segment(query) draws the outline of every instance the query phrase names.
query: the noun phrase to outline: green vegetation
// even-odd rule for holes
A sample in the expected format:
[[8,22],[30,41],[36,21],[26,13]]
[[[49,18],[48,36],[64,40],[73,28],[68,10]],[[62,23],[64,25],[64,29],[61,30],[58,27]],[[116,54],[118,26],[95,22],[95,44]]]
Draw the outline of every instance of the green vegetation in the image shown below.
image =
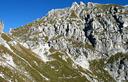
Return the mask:
[[17,28],[13,29],[12,34],[12,35],[16,37],[21,36],[25,34],[29,31],[30,28],[34,26],[36,29],[36,26],[38,26],[43,23],[45,23],[44,19],[39,19],[35,21],[34,21],[23,26],[21,26]]
[[45,38],[45,42],[48,42],[49,39],[48,36],[43,37]]
[[[0,71],[7,77],[13,80],[14,81],[18,80],[18,82],[24,82],[28,80],[28,79],[19,73],[12,70],[7,67],[4,67],[0,66]],[[2,82],[2,81],[1,80],[1,82]],[[6,81],[5,80],[5,82],[6,82]]]
[[[119,60],[120,59],[128,59],[128,54],[118,53],[114,55],[113,55],[108,59],[101,59],[90,61],[90,68],[93,73],[100,82],[103,82],[101,81],[106,82],[112,81],[110,82],[117,82],[110,76],[112,75],[108,75],[110,74],[105,70],[104,69],[107,64],[111,64]],[[107,63],[103,63],[106,61],[107,61]]]
[[[0,49],[4,51],[0,52],[1,53],[6,53],[10,54],[13,58],[14,63],[18,66],[16,70],[15,68],[15,71],[14,71],[9,68],[5,67],[1,67],[0,71],[2,71],[2,73],[7,74],[5,75],[13,80],[11,81],[15,81],[15,79],[19,81],[20,82],[32,82],[32,80],[38,82],[49,82],[49,81],[48,81],[43,77],[42,76],[42,75],[48,78],[50,78],[50,81],[51,82],[75,82],[73,81],[78,82],[89,82],[86,78],[85,76],[81,76],[81,75],[78,71],[78,70],[73,68],[72,66],[72,62],[73,63],[69,57],[66,60],[66,61],[61,58],[65,53],[55,52],[53,54],[52,53],[50,57],[54,58],[55,60],[47,62],[48,63],[44,63],[43,60],[40,59],[36,54],[31,51],[32,50],[27,49],[19,44],[15,46],[12,46],[10,45],[11,48],[15,54],[13,53],[5,47],[1,45],[0,48]],[[33,79],[29,79],[23,72],[21,72],[18,70],[17,69],[23,70],[27,72]],[[16,77],[11,77],[11,76],[15,76]]]
[[101,9],[106,10],[112,7],[115,7],[122,8],[124,7],[119,5],[113,4],[97,4],[96,7],[97,8]]
[[36,20],[23,26],[21,26],[15,29],[16,30],[22,29],[23,28],[27,28],[28,27],[29,28],[33,26],[40,25],[38,24],[44,23],[44,20],[43,19],[39,19],[37,20]]
[[56,40],[64,36],[62,35],[58,35],[54,36],[54,37],[49,40],[51,41]]
[[[0,77],[0,82],[6,82],[6,78],[10,79],[15,82],[33,82],[31,81],[38,82],[89,82],[87,78],[83,75],[80,73],[84,73],[87,75],[91,78],[94,78],[98,80],[98,82],[116,82],[108,72],[109,71],[105,70],[105,66],[108,64],[111,64],[121,59],[128,59],[128,54],[118,53],[114,55],[113,55],[108,59],[99,59],[90,61],[90,70],[86,70],[79,66],[76,68],[73,67],[74,62],[72,60],[65,52],[64,50],[62,51],[57,50],[52,47],[48,50],[52,53],[50,55],[44,54],[41,55],[46,55],[50,58],[52,58],[51,61],[45,62],[35,53],[31,50],[26,48],[19,44],[12,46],[11,44],[9,45],[12,50],[12,51],[4,46],[2,45],[0,45],[0,53],[1,57],[4,55],[8,54],[8,55],[12,56],[13,60],[16,65],[16,67],[14,67],[10,66],[10,68],[6,66],[0,66],[0,73],[3,73],[5,77],[5,78]],[[42,32],[38,33],[40,32],[31,33],[31,31],[34,31],[29,29],[34,26],[35,28],[39,26],[40,24],[45,23],[44,19],[40,19],[33,22],[13,30],[12,36],[14,36],[14,38],[21,38],[22,36],[22,40],[30,40],[38,44],[38,35]],[[83,42],[78,40],[74,40],[74,38],[72,37],[68,39],[68,38],[65,39],[66,38],[62,35],[57,35],[50,39],[49,36],[44,36],[45,43],[46,42],[54,40],[62,39],[62,38],[66,40],[72,46],[79,49],[80,48],[89,49],[87,50],[95,51],[95,48],[90,44],[86,42]],[[122,7],[122,6],[111,4],[109,5],[96,5],[96,8],[99,9],[98,13],[103,13],[99,11],[101,10],[106,10],[114,6],[115,7],[123,8]],[[72,18],[77,18],[79,17],[75,11],[76,10],[71,10],[69,18],[72,20],[66,20],[70,23],[74,22],[73,21]],[[8,42],[11,41],[11,37],[4,33],[3,34],[2,32],[1,37]],[[49,17],[47,23],[50,24],[54,24],[58,19]],[[81,20],[76,23],[79,27],[82,23]],[[106,31],[102,31],[104,32],[96,33],[97,34],[102,34]],[[89,11],[84,11],[85,14],[89,13],[87,12]],[[107,63],[105,63],[103,62],[107,61]],[[59,22],[63,22],[63,19],[62,21]],[[49,80],[45,79],[48,78]],[[89,10],[87,9],[86,9],[84,10]],[[126,12],[124,13],[128,13],[128,12]],[[31,38],[28,37],[31,36]],[[76,55],[77,56],[80,54]]]
[[35,21],[37,25],[38,24],[44,23],[44,20],[42,19],[37,20]]
[[11,39],[7,34],[3,33],[2,32],[1,36],[4,40],[8,42],[12,40]]
[[111,56],[107,61],[107,63],[114,63],[114,62],[119,60],[120,59],[124,59],[122,58],[127,59],[128,59],[128,54],[118,53],[116,54]]
[[52,47],[48,50],[52,53],[54,52],[58,51]]
[[[48,62],[51,64],[52,62],[53,66],[55,66],[54,70],[55,69],[58,69],[57,75],[60,77],[64,77],[66,78],[61,78],[60,81],[65,82],[89,82],[86,78],[86,77],[79,75],[81,74],[77,71],[79,70],[74,69],[72,66],[73,61],[68,57],[66,60],[68,61],[63,60],[62,57],[62,56],[67,54],[60,52],[56,51],[58,52],[54,52],[51,56],[53,56],[51,57],[57,60],[55,61]],[[72,78],[69,79],[65,79],[69,77],[70,77]]]
[[96,60],[90,61],[90,69],[96,77],[96,79],[100,82],[107,82],[111,81],[112,82],[116,82],[109,74],[105,69],[104,71],[105,66],[104,61],[104,59],[98,59],[100,60]]
[[73,10],[72,10],[69,17],[72,18],[78,18],[78,17],[75,11]]
[[85,43],[84,46],[84,48],[93,50],[94,52],[95,48],[93,46],[88,43]]
[[7,80],[3,79],[5,78],[0,77],[0,82],[7,82]]
[[[12,67],[14,70],[11,69],[7,67],[4,67],[4,66],[0,66],[0,72],[3,73],[7,78],[11,79],[12,81],[15,81],[18,80],[19,82],[26,82],[27,81],[27,82],[32,82],[30,81],[31,80],[26,77],[23,73]],[[22,60],[18,58],[17,56],[15,56],[15,54],[12,53],[11,51],[6,48],[7,48],[1,45],[0,45],[0,50],[2,51],[0,53],[8,54],[7,53],[12,56],[14,60],[16,59],[17,61],[22,62]],[[12,77],[12,76],[14,76]],[[7,79],[5,78],[5,79]],[[2,56],[2,55],[1,56]],[[21,64],[22,65],[22,64]],[[15,71],[14,70],[15,70]]]
[[[66,82],[64,81],[69,82],[89,82],[86,78],[85,76],[81,76],[81,75],[78,71],[78,70],[85,73],[91,77],[95,78],[96,79],[100,82],[107,82],[112,81],[110,82],[115,82],[115,81],[108,72],[104,69],[106,64],[103,62],[107,59],[103,59],[95,60],[90,61],[90,68],[91,72],[87,71],[83,71],[79,66],[78,68],[80,69],[75,69],[72,67],[73,61],[68,57],[67,57],[65,62],[65,60],[63,60],[62,56],[68,56],[66,53],[62,52],[60,52],[54,49],[50,49],[50,53],[51,52],[53,53],[49,56],[55,60],[51,61],[50,61],[46,63],[45,63],[34,53],[31,50],[27,49],[19,44],[15,46],[10,46],[16,54],[13,53],[9,50],[3,46],[1,44],[0,48],[2,51],[1,53],[8,53],[12,56],[15,63],[18,67],[17,68],[21,70],[27,71],[30,76],[37,82],[48,82],[42,75],[50,79],[51,82],[59,82],[57,81]],[[28,81],[26,82],[31,82],[32,79],[30,79],[25,75],[21,72],[16,69],[14,71],[6,67],[2,67],[1,65],[0,70],[6,77],[7,77],[13,80],[12,81],[18,80],[19,82],[23,82]],[[107,63],[112,63],[120,58],[128,58],[128,54],[118,53],[112,56],[111,56]],[[0,80],[2,81],[5,80],[1,78]],[[13,76],[15,77],[10,77]]]
[[21,27],[23,28],[19,28],[15,29],[14,30],[12,34],[12,36],[13,36],[17,37],[22,36],[27,33],[29,28]]

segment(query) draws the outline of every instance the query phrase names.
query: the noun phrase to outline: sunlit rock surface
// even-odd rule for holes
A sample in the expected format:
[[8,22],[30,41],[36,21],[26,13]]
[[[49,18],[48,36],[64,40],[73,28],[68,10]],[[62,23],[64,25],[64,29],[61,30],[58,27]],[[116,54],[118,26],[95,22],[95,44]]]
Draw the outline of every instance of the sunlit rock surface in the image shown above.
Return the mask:
[[112,4],[101,4],[89,2],[90,3],[84,3],[82,2],[78,3],[74,2],[71,7],[69,7],[62,9],[54,9],[48,12],[47,16],[45,16],[31,23],[13,30],[12,28],[9,34],[2,33],[0,39],[0,82],[58,82],[128,82],[128,6],[123,6]]

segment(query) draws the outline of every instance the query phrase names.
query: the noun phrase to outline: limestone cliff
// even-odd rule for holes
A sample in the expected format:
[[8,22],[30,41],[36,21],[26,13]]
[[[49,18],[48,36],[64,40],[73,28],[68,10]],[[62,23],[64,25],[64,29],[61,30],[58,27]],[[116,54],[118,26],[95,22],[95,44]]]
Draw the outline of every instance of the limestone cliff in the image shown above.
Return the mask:
[[0,81],[5,82],[3,81],[18,82],[127,82],[128,80],[128,22],[128,6],[123,6],[112,4],[99,4],[90,2],[86,4],[82,2],[78,3],[74,2],[72,6],[67,8],[61,9],[57,9],[49,11],[47,15],[31,23],[16,29],[12,29],[9,35],[2,32],[0,43],[1,43],[0,48],[0,77],[1,77]]

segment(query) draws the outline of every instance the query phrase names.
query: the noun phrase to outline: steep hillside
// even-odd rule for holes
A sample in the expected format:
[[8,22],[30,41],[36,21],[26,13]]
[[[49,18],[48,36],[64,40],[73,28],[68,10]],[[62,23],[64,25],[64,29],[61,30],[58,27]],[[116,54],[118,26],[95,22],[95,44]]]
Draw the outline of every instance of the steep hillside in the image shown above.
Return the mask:
[[82,2],[79,4],[75,2],[72,6],[68,8],[51,10],[48,15],[37,20],[31,23],[16,29],[12,29],[9,34],[2,33],[0,39],[0,82],[127,82],[128,80],[128,22],[128,7],[112,4],[100,4],[90,3],[90,2],[86,4]]

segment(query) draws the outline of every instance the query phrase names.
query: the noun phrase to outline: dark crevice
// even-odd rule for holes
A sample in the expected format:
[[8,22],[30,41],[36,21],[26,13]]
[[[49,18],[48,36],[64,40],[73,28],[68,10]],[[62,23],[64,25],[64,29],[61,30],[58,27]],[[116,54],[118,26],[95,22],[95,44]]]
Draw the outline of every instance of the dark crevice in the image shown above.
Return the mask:
[[118,10],[115,6],[114,9],[112,6],[109,11],[111,14],[115,14],[119,11]]
[[126,59],[124,57],[121,61],[120,59],[120,64],[125,64],[124,60]]
[[122,31],[124,22],[120,20],[123,18],[121,16],[117,17],[118,16],[114,15],[113,16],[117,23],[119,28],[119,30],[118,30],[120,33],[121,34],[124,32]]
[[123,58],[121,61],[120,59],[119,69],[122,69],[123,65],[125,64]]
[[66,36],[68,36],[69,30],[69,25],[68,23],[66,30]]
[[85,35],[88,39],[92,45],[94,48],[96,44],[96,39],[94,37],[92,33],[93,33],[93,29],[92,25],[93,19],[89,17],[91,16],[89,15],[88,14],[86,18],[85,16],[85,20],[86,24],[85,22],[85,28],[83,30],[85,34]]
[[85,57],[88,58],[88,53],[85,51],[83,51]]
[[50,48],[50,44],[51,44],[48,40],[48,45]]
[[118,11],[118,10],[115,6],[114,8],[110,8],[110,13],[112,13],[112,15],[117,23],[117,24],[119,28],[119,30],[118,30],[120,33],[121,34],[124,32],[122,31],[124,22],[122,21],[122,17],[121,16],[117,16],[116,14]]
[[57,28],[54,24],[55,31],[56,35],[58,33]]

